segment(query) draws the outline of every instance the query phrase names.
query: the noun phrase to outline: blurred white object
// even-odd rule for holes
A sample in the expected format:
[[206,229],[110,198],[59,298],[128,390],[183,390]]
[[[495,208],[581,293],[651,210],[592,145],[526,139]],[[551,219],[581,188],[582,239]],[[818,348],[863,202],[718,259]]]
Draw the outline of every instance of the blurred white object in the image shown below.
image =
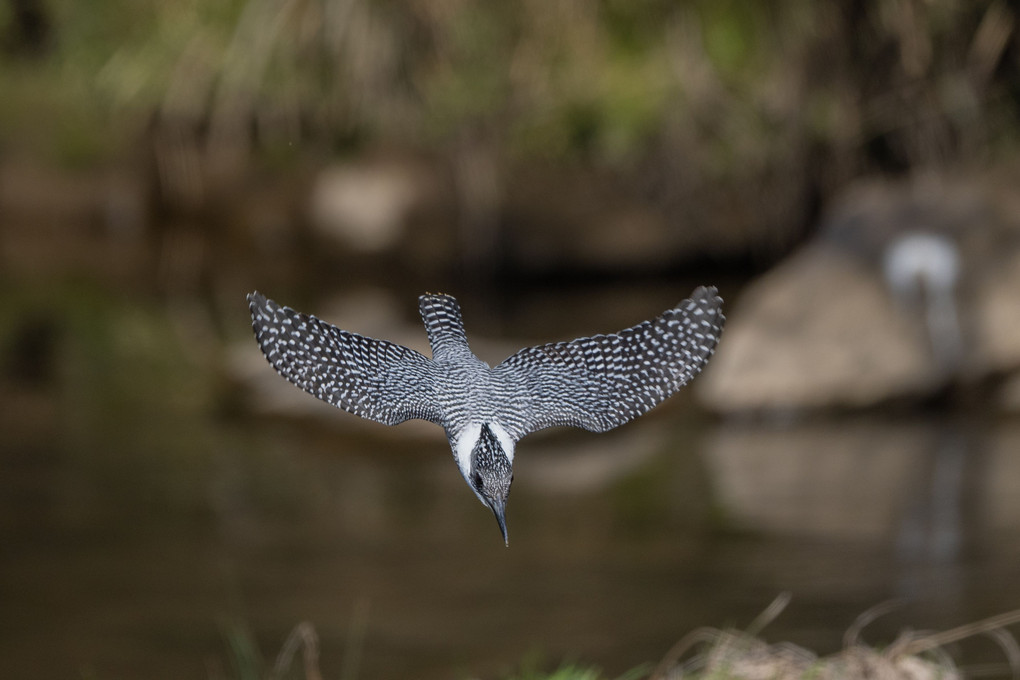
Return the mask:
[[869,408],[891,401],[921,401],[952,392],[970,399],[995,388],[996,381],[1020,370],[1020,205],[1013,173],[998,191],[992,177],[921,176],[907,181],[875,180],[850,187],[828,212],[817,238],[748,286],[732,309],[725,339],[697,389],[709,406],[721,412],[759,411],[784,414],[824,408]]
[[357,165],[352,164],[328,167],[322,171],[315,182],[310,199],[311,222],[316,232],[348,248],[363,252],[379,252],[396,246],[404,233],[407,217],[423,195],[418,174],[414,169],[395,164]]
[[883,271],[888,287],[906,308],[918,312],[925,320],[933,356],[942,371],[953,371],[960,365],[964,349],[956,298],[960,275],[960,256],[955,242],[945,235],[913,230],[895,238],[883,252]]

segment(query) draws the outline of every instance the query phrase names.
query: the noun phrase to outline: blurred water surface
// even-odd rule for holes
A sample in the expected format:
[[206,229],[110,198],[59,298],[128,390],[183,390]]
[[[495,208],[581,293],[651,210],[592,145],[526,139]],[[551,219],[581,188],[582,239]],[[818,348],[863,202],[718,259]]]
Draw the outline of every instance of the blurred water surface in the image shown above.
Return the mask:
[[[5,386],[0,459],[0,665],[5,677],[235,677],[230,641],[250,633],[268,665],[295,624],[311,621],[321,638],[324,677],[393,678],[496,677],[528,660],[552,666],[564,658],[600,665],[610,676],[661,658],[674,642],[699,626],[746,626],[780,591],[791,591],[794,604],[763,633],[771,641],[788,640],[824,654],[836,650],[856,617],[875,604],[902,598],[903,605],[866,629],[869,642],[889,642],[901,628],[947,628],[1020,606],[1016,567],[1020,551],[1020,425],[960,415],[845,417],[780,424],[717,421],[701,415],[689,393],[678,396],[643,419],[606,435],[557,430],[522,441],[509,509],[510,549],[504,548],[492,517],[465,488],[439,428],[373,427],[337,411],[328,418],[265,416],[244,407],[244,388],[222,386],[178,340],[162,313],[131,301],[109,304],[90,297],[55,313],[57,331],[40,321],[27,329],[63,348]],[[517,312],[513,326],[524,336],[549,336],[549,309],[573,310],[553,333],[609,328],[624,310],[602,310],[598,291],[570,294]],[[963,661],[1004,659],[991,643]],[[640,294],[651,309],[667,296]],[[500,324],[479,319],[482,332]]]

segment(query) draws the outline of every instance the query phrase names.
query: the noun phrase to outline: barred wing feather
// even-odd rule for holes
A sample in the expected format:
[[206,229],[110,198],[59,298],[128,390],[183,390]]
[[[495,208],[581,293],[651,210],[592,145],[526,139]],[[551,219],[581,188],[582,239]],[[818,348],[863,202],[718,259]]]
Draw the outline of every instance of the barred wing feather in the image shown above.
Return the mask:
[[645,413],[673,394],[700,372],[714,351],[724,320],[716,289],[701,287],[687,300],[656,318],[614,334],[596,336],[522,349],[494,369],[509,381],[523,385],[530,403],[518,406],[517,418],[508,418],[516,440],[533,431],[552,426],[573,426],[597,432],[610,430]]
[[347,332],[311,316],[280,305],[256,292],[248,296],[256,339],[270,364],[286,379],[313,396],[360,417],[390,425],[417,418],[440,424],[442,416],[436,397],[438,369],[432,361],[415,351],[400,345]]

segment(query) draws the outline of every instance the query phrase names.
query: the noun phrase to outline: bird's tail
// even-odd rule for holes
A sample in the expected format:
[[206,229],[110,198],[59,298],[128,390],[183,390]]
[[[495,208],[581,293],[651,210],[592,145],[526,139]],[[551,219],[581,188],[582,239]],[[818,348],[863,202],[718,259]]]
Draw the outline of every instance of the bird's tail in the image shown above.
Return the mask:
[[459,304],[453,296],[439,294],[426,294],[419,297],[419,308],[428,336],[434,359],[439,360],[445,355],[455,354],[468,350],[468,345]]

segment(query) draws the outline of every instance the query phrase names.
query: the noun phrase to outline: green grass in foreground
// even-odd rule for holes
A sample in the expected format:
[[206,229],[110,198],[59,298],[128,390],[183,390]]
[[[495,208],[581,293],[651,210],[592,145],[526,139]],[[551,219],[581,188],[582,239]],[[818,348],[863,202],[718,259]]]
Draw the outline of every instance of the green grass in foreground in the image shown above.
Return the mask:
[[[556,670],[550,673],[531,671],[516,672],[508,676],[503,680],[604,680],[604,676],[599,669],[592,667],[585,667],[572,664],[565,664]],[[629,673],[622,676],[617,680],[634,680],[645,677],[647,673],[642,670],[638,673]]]
[[[503,680],[609,680],[598,667],[588,667],[571,663],[564,663],[554,671],[548,672],[525,668],[504,676]],[[625,673],[614,680],[639,680],[649,676],[650,665],[642,665]]]

